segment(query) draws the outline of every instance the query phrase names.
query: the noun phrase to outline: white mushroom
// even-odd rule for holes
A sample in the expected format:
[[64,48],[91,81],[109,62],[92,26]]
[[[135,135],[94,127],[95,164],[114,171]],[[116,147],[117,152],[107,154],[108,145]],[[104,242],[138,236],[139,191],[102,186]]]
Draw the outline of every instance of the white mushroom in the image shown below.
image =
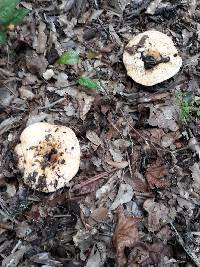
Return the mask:
[[53,192],[60,188],[64,187],[76,174],[79,168],[80,160],[80,149],[79,142],[74,132],[69,128],[64,126],[52,125],[48,123],[40,122],[39,123],[35,123],[27,127],[21,134],[20,139],[21,143],[16,146],[15,151],[19,159],[18,164],[19,169],[23,172],[24,183],[31,187],[33,189],[44,192]]
[[158,31],[153,30],[149,30],[139,34],[132,39],[128,44],[125,49],[123,56],[123,61],[127,70],[127,74],[136,82],[143,85],[147,86],[151,86],[162,82],[174,76],[179,70],[182,64],[182,60],[178,53],[176,48],[173,43],[172,39],[166,35]]

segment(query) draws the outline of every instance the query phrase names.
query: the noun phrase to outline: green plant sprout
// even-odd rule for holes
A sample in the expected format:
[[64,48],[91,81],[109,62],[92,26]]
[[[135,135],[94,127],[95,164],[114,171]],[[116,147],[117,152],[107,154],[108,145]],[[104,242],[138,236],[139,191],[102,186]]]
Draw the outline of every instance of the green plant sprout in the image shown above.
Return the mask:
[[87,77],[85,77],[81,76],[78,80],[78,84],[89,89],[93,89],[98,90],[100,89],[100,85],[94,80]]
[[59,58],[57,62],[59,63],[57,64],[66,65],[73,65],[78,64],[79,60],[80,60],[79,53],[73,50],[69,50],[71,51],[67,51],[62,54]]
[[9,29],[13,29],[17,24],[21,23],[24,18],[28,13],[28,10],[24,8],[18,7],[18,5],[20,2],[20,0],[0,0],[0,44],[5,44],[5,43],[7,39],[7,30]]
[[195,99],[194,95],[191,93],[179,93],[177,96],[177,97],[179,101],[180,113],[180,117],[181,121],[186,122],[187,122],[192,114],[193,114],[198,117],[200,116],[200,107]]

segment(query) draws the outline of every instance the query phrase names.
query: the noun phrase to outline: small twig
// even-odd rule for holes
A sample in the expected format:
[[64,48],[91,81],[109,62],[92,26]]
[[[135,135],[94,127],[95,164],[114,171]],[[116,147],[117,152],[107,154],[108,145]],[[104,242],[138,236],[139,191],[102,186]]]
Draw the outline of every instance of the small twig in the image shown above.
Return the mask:
[[133,174],[131,164],[130,158],[128,153],[126,150],[126,153],[128,164],[131,177],[132,178],[133,178]]
[[73,191],[81,188],[82,187],[94,182],[98,180],[106,177],[113,172],[119,170],[119,168],[113,168],[112,170],[108,172],[104,172],[94,176],[94,177],[91,178],[73,187]]
[[21,239],[20,241],[19,239],[17,243],[11,252],[12,255],[19,247],[22,243]]
[[59,215],[55,215],[52,217],[57,218],[70,217],[72,216],[69,214],[59,214],[61,215],[57,214]]
[[50,103],[47,105],[43,107],[39,107],[39,110],[42,110],[51,108],[57,104],[58,104],[64,101],[65,100],[67,99],[64,97],[60,99],[51,103]]
[[5,82],[3,83],[4,85],[9,91],[11,93],[16,97],[18,96],[16,92],[15,92],[8,86],[7,86]]

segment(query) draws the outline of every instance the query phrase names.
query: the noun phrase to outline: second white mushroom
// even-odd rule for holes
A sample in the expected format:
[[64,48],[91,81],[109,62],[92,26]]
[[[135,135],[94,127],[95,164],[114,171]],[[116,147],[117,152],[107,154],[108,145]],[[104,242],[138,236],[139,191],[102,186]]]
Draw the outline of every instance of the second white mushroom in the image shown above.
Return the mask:
[[15,151],[18,157],[18,168],[22,171],[24,182],[33,189],[44,192],[52,192],[65,186],[76,174],[79,168],[80,160],[80,149],[79,142],[74,132],[69,127],[54,125],[48,123],[40,122],[41,123],[36,123],[29,126],[23,131],[20,137],[21,142],[16,146]]
[[158,31],[152,30],[147,31],[137,35],[129,42],[125,49],[123,56],[123,61],[127,70],[127,74],[136,82],[143,85],[147,86],[151,86],[162,82],[174,76],[179,70],[182,64],[182,60],[176,48],[173,43],[172,39],[165,34]]

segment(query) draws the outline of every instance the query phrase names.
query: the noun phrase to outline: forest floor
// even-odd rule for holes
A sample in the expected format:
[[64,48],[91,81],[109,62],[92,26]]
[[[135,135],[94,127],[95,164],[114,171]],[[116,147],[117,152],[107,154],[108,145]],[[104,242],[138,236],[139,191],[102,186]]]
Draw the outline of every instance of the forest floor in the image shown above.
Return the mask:
[[[154,1],[144,0],[120,1],[76,0],[62,1],[39,0],[27,1],[20,2],[29,12],[22,24],[8,33],[8,43],[0,48],[0,250],[0,259],[3,267],[22,266],[108,267],[187,266],[200,266],[200,144],[199,104],[200,96],[200,5],[197,0],[172,1]],[[18,171],[14,148],[19,142],[21,132],[30,124],[41,121],[67,126],[74,130],[79,140],[81,148],[81,162],[79,171],[68,186],[53,193],[47,194],[32,190],[23,183],[23,175]],[[151,87],[147,87],[137,84],[128,76],[122,60],[124,48],[132,36],[153,28],[171,37],[183,60],[182,68],[173,78]],[[60,65],[57,61],[64,51],[76,50],[81,59],[77,65]],[[100,90],[88,89],[77,83],[80,76],[88,77],[100,83]]]

